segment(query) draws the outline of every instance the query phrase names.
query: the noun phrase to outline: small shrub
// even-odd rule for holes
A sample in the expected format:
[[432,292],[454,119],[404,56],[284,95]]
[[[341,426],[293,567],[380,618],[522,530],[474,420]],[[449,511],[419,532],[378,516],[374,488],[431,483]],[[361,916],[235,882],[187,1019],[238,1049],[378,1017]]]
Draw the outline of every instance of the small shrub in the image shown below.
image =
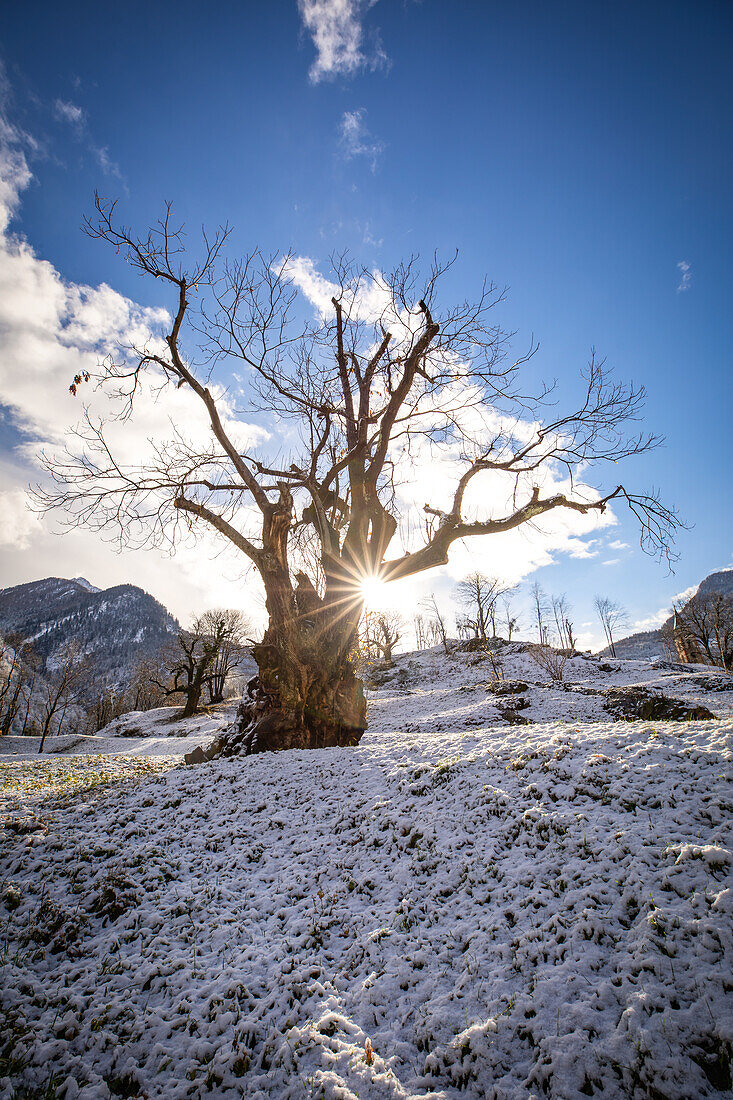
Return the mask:
[[568,658],[567,654],[548,645],[533,645],[529,650],[529,654],[534,663],[549,675],[550,679],[554,682],[559,683],[563,682],[564,670]]

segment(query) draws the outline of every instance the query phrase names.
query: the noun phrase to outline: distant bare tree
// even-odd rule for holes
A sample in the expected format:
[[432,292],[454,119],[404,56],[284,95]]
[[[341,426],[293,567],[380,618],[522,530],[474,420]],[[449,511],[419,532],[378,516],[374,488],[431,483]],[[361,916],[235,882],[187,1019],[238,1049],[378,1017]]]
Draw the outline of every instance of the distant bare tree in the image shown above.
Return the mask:
[[472,629],[475,637],[484,640],[488,637],[490,626],[495,636],[496,610],[497,601],[507,590],[507,586],[496,577],[490,577],[477,571],[470,574],[457,585],[458,600],[466,609],[465,619]]
[[733,601],[730,597],[717,593],[711,593],[710,599],[713,624],[713,631],[716,643],[720,665],[727,671],[731,671],[733,667]]
[[252,630],[251,623],[242,611],[231,609],[217,609],[204,613],[199,624],[210,637],[218,637],[220,642],[211,666],[207,684],[210,704],[216,704],[223,701],[228,679],[241,660],[244,653],[244,639]]
[[530,589],[530,595],[533,615],[537,630],[540,645],[546,645],[548,641],[548,628],[546,622],[548,611],[547,595],[539,583],[535,580]]
[[513,634],[518,628],[520,620],[513,607],[512,600],[508,594],[502,599],[503,622],[507,632],[507,640],[511,642]]
[[459,640],[464,641],[474,637],[474,624],[465,614],[457,614],[455,618],[456,632]]
[[558,596],[552,595],[550,598],[550,604],[557,637],[560,648],[568,649],[571,648],[567,627],[569,617],[571,609],[566,595],[563,593]]
[[29,677],[25,690],[25,701],[23,721],[20,732],[21,736],[27,736],[31,728],[31,709],[35,699],[35,689],[38,673],[35,666],[31,666]]
[[413,625],[415,636],[417,649],[421,650],[428,648],[427,629],[427,624],[425,618],[422,613],[417,613],[413,618]]
[[593,604],[602,626],[612,657],[617,657],[614,641],[614,637],[617,630],[628,622],[627,612],[621,604],[607,597],[596,596]]
[[447,623],[445,617],[438,604],[435,595],[432,593],[423,600],[423,605],[427,611],[429,616],[429,629],[432,635],[433,644],[441,643],[446,654],[451,653],[451,646],[447,629]]
[[370,655],[378,655],[382,657],[387,667],[391,667],[393,660],[393,652],[400,640],[404,625],[402,617],[397,612],[385,611],[370,611],[365,614],[362,635],[365,647]]
[[41,690],[42,730],[38,753],[42,754],[46,739],[55,721],[57,734],[61,732],[68,709],[78,706],[82,700],[88,676],[88,664],[81,648],[76,641],[70,641],[62,646],[54,656],[54,667],[51,671],[47,668]]
[[0,737],[9,734],[24,702],[24,695],[29,677],[29,670],[24,659],[27,647],[22,640],[12,638],[6,639],[0,638]]
[[106,685],[98,689],[91,705],[88,709],[89,724],[93,732],[97,732],[105,727],[114,719],[128,712],[129,708],[126,692],[113,686]]
[[[661,639],[664,652],[668,660],[673,661],[678,660],[673,622],[671,621],[663,624],[660,630]],[[673,617],[675,608],[673,605],[672,612]]]
[[220,611],[211,611],[197,617],[194,621],[191,631],[182,631],[178,634],[176,645],[171,648],[164,665],[172,680],[167,684],[158,679],[154,681],[165,696],[183,695],[185,699],[181,717],[191,717],[198,709],[204,688],[210,681],[222,647],[231,641],[241,629],[241,619],[235,615],[232,619]]
[[165,696],[160,684],[160,679],[163,672],[165,658],[163,652],[156,655],[145,655],[139,658],[133,669],[127,686],[126,697],[129,711],[147,711],[162,706],[164,702]]

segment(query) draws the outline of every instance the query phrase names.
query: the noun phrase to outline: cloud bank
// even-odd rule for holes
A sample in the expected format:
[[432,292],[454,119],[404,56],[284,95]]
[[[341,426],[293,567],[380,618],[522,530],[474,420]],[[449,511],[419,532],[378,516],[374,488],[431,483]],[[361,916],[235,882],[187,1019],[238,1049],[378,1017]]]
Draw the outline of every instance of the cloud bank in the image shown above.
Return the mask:
[[[48,575],[88,575],[101,587],[128,581],[149,589],[186,622],[193,612],[218,604],[258,609],[259,595],[243,591],[243,565],[237,554],[222,553],[214,570],[206,564],[222,547],[205,535],[196,549],[183,545],[173,568],[164,553],[116,553],[93,533],[80,529],[58,537],[56,520],[39,518],[29,507],[26,487],[40,475],[35,461],[41,445],[52,449],[62,444],[66,430],[80,419],[82,398],[68,392],[75,374],[93,373],[100,358],[124,345],[141,344],[156,337],[168,317],[167,311],[139,305],[104,283],[96,287],[66,281],[53,265],[39,257],[27,241],[10,228],[32,175],[26,156],[25,135],[0,115],[0,396],[6,419],[19,442],[0,459],[0,503],[4,518],[0,540],[0,572],[5,586]],[[200,402],[189,391],[167,388],[153,400],[141,401],[133,418],[124,424],[110,425],[113,442],[124,460],[143,462],[152,440],[170,438],[180,422],[203,443],[210,438],[209,424]],[[222,399],[228,426],[238,438],[261,438],[261,428],[238,423],[226,399]],[[87,385],[82,396],[93,416],[101,416],[108,406],[105,396]]]

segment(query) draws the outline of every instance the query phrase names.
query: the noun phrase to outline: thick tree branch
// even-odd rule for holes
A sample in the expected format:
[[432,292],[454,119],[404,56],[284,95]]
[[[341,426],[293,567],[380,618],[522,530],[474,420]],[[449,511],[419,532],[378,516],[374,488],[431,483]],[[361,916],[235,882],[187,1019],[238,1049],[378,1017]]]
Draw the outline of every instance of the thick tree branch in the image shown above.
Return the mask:
[[175,508],[196,516],[206,522],[217,530],[249,557],[257,566],[261,564],[262,552],[222,517],[203,505],[179,494],[174,501]]

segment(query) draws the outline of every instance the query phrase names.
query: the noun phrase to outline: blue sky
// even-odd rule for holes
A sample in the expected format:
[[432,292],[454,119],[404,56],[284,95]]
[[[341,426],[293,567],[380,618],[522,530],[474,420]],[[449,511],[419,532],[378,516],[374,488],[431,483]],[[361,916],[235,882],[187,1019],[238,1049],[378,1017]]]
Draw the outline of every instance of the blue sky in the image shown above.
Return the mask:
[[[316,0],[231,3],[50,4],[5,5],[0,22],[6,128],[32,176],[19,190],[10,228],[69,285],[107,285],[145,308],[168,304],[110,253],[79,231],[95,190],[120,198],[126,220],[141,227],[157,216],[164,197],[192,224],[234,223],[230,253],[258,244],[269,251],[291,248],[322,266],[332,250],[350,249],[368,265],[388,267],[405,254],[460,251],[449,289],[456,297],[474,292],[484,273],[511,290],[498,320],[516,334],[517,351],[534,335],[542,347],[529,368],[531,379],[558,377],[561,394],[577,395],[578,373],[594,344],[619,373],[648,386],[647,425],[667,436],[666,448],[628,463],[623,479],[636,487],[658,486],[693,527],[677,540],[681,558],[674,577],[640,552],[633,524],[620,512],[617,526],[593,533],[587,557],[554,550],[535,575],[548,590],[569,593],[582,633],[596,592],[608,593],[628,606],[633,622],[651,621],[676,593],[732,560],[728,446],[730,416],[732,119],[730,57],[733,8],[722,3],[489,3]],[[115,558],[84,536],[62,545],[50,526],[18,522],[18,535],[1,552],[5,584],[55,572],[86,572],[98,585],[131,579],[149,588],[182,616],[227,593],[209,591],[191,564],[176,596],[168,563],[145,556]],[[9,489],[16,493],[30,461],[24,443],[43,434],[13,390],[9,340],[0,356],[7,405],[0,456]],[[483,548],[474,565],[494,573],[503,561]],[[347,46],[331,58],[334,26]]]

